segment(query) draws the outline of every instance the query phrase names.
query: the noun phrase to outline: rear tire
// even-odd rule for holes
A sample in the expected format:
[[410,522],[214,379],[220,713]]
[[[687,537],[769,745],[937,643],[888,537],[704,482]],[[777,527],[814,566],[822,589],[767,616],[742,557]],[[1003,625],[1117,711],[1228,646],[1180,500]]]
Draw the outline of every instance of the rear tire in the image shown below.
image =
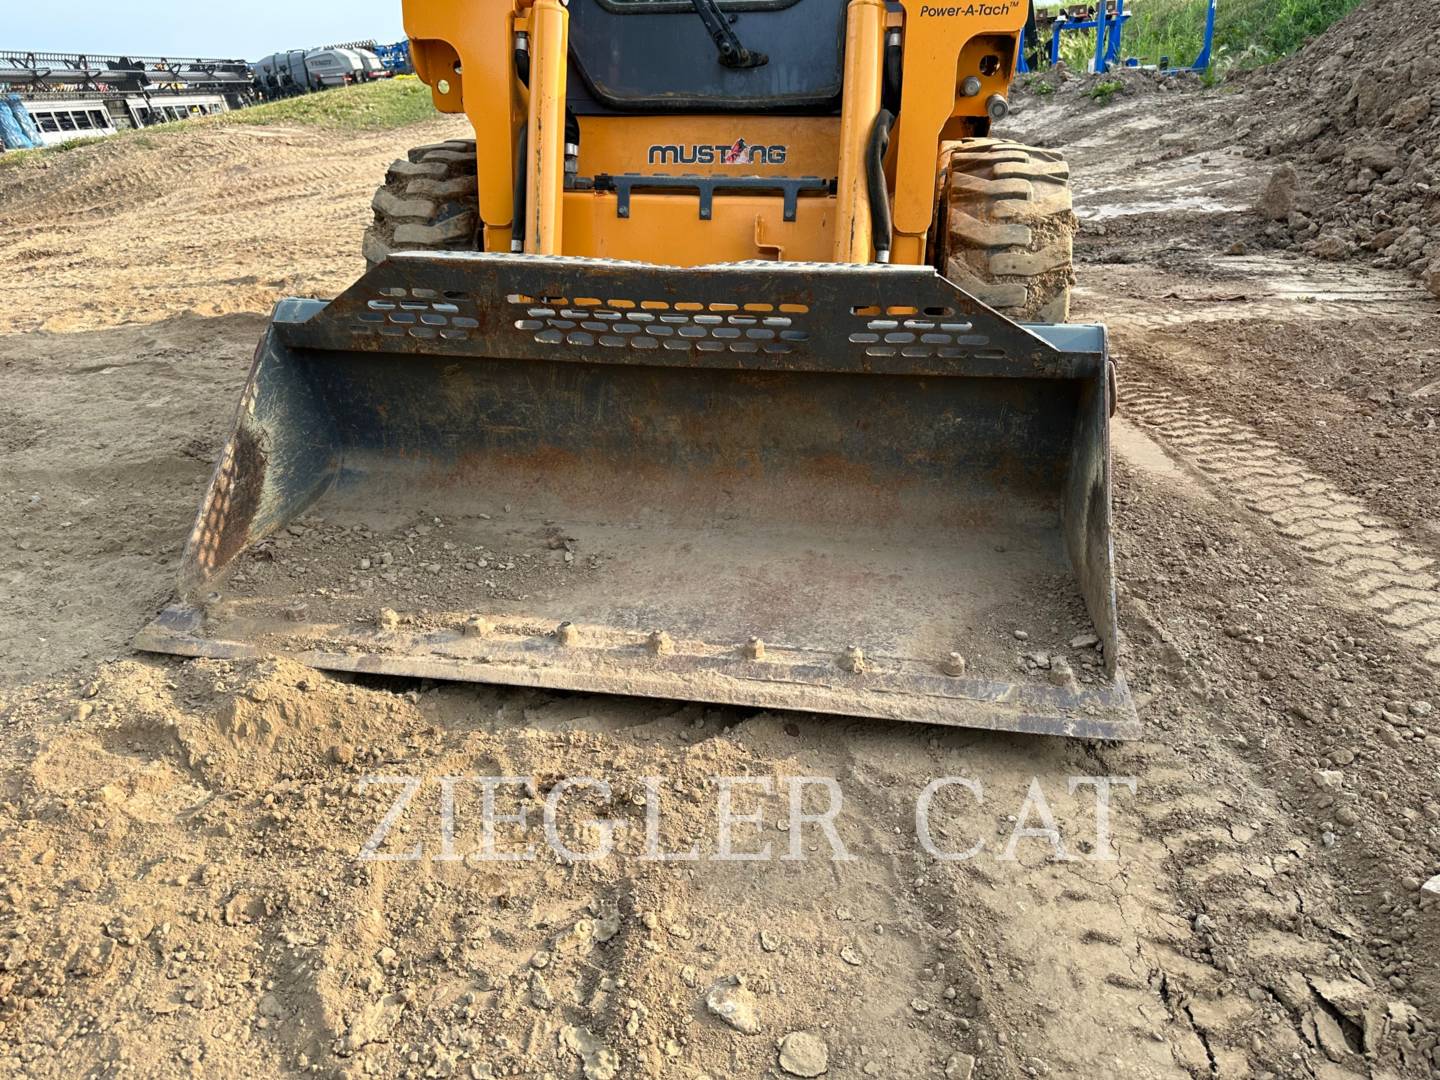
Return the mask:
[[1073,238],[1078,226],[1072,207],[1068,165],[1059,152],[992,138],[973,138],[945,144],[946,162],[940,177],[940,207],[944,213],[943,247],[937,254],[937,268],[950,280],[1002,314],[1017,321],[1064,322],[1068,316],[1073,272]]
[[479,228],[476,149],[474,140],[454,140],[412,149],[407,158],[395,161],[388,170],[385,183],[378,189],[372,201],[375,222],[365,230],[362,250],[368,266],[372,268],[393,251],[477,250]]

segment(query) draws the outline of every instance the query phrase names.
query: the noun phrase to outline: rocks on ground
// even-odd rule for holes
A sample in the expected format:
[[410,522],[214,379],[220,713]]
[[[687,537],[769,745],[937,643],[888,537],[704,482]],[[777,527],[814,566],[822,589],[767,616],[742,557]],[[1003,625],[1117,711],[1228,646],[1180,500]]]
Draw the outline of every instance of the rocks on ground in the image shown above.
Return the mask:
[[1440,25],[1432,10],[1408,0],[1370,0],[1293,56],[1238,80],[1251,114],[1263,118],[1251,136],[1259,151],[1279,160],[1257,210],[1271,223],[1267,234],[1273,242],[1328,260],[1365,256],[1379,266],[1408,270],[1440,296],[1440,97]]
[[812,1078],[821,1076],[828,1069],[828,1049],[826,1043],[816,1034],[805,1031],[787,1033],[780,1042],[778,1050],[778,1061],[781,1068],[787,1074],[798,1077]]
[[758,1004],[755,994],[747,988],[744,976],[737,975],[723,978],[715,983],[706,994],[705,1003],[708,1010],[736,1030],[748,1035],[758,1034],[761,1029]]

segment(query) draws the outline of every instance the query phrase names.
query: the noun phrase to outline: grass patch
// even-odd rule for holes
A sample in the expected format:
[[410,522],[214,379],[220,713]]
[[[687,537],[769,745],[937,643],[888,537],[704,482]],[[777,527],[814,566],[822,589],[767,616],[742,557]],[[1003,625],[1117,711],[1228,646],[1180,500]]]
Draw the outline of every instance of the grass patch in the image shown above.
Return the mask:
[[104,139],[97,138],[89,139],[75,139],[54,146],[20,150],[9,150],[0,155],[0,168],[9,165],[18,165],[28,161],[36,161],[73,151],[92,144],[107,141],[108,137]]
[[1103,105],[1108,104],[1118,93],[1124,89],[1124,83],[1118,80],[1106,80],[1096,85],[1088,92],[1090,97]]
[[28,161],[33,161],[46,152],[42,149],[26,149],[22,150],[7,150],[0,154],[0,169],[9,166],[16,166]]
[[163,145],[165,141],[201,127],[237,124],[316,127],[344,131],[379,131],[411,125],[437,116],[428,87],[415,78],[403,78],[333,89],[234,111],[217,116],[178,121],[142,129],[121,129],[115,135],[97,139],[76,139],[50,147],[0,153],[0,168],[46,159],[87,146],[112,144],[123,139],[127,144],[149,148]]
[[[1287,56],[1359,6],[1362,0],[1222,0],[1217,10],[1213,66],[1220,69],[1255,66]],[[1133,4],[1134,15],[1125,26],[1122,41],[1122,54],[1153,66],[1166,57],[1171,65],[1191,65],[1202,50],[1207,0],[1144,0]],[[1085,71],[1094,54],[1094,32],[1066,34],[1062,39],[1061,56],[1072,69]]]
[[429,87],[416,78],[382,80],[367,84],[337,88],[246,108],[229,113],[213,122],[255,125],[295,125],[354,131],[378,131],[411,125],[438,115],[433,106]]

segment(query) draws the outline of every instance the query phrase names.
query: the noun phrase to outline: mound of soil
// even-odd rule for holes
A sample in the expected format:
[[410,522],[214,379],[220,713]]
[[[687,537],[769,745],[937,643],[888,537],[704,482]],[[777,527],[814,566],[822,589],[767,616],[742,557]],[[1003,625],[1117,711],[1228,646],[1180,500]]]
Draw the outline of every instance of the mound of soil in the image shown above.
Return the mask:
[[[153,323],[180,312],[204,316],[267,312],[281,296],[333,296],[347,287],[363,269],[359,237],[373,215],[368,203],[389,164],[405,150],[406,140],[443,138],[468,129],[459,121],[443,118],[407,131],[342,136],[318,129],[201,126],[190,130],[102,140],[58,154],[24,160],[0,170],[0,277],[28,302],[0,306],[0,333],[43,330],[65,333],[129,323]],[[349,155],[340,160],[333,147],[343,140]]]
[[1270,118],[1256,133],[1267,153],[1287,160],[1275,173],[1259,209],[1273,221],[1270,237],[1325,259],[1373,253],[1377,265],[1409,269],[1440,296],[1440,26],[1432,9],[1403,0],[1372,0],[1286,61],[1248,78],[1251,106]]

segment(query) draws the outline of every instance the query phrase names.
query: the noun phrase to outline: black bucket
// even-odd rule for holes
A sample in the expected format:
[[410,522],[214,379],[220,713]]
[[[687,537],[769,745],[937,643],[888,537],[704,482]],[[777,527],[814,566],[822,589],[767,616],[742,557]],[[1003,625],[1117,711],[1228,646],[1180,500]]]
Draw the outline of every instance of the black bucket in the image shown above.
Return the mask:
[[1013,325],[928,269],[751,263],[688,269],[536,256],[394,255],[334,302],[283,301],[261,345],[235,426],[186,552],[178,600],[140,635],[139,647],[193,656],[285,654],[324,668],[696,700],[1088,737],[1123,738],[1139,734],[1133,707],[1118,670],[1110,528],[1108,426],[1113,391],[1101,327]]

